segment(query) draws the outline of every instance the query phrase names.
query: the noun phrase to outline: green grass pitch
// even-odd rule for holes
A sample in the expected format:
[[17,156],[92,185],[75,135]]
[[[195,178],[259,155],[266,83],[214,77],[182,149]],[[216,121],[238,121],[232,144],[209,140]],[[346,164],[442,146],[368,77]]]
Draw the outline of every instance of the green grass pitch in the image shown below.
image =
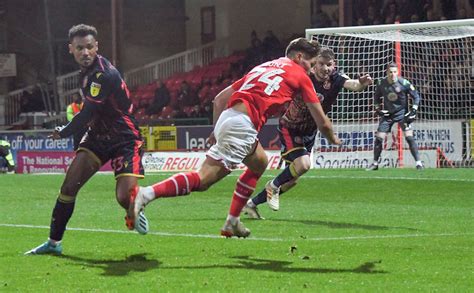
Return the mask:
[[[227,214],[238,171],[233,173],[207,191],[184,197],[163,199],[152,202],[146,209],[151,231],[146,237],[127,231],[123,220],[124,212],[115,201],[113,175],[95,175],[79,194],[75,211],[63,240],[64,256],[23,256],[24,252],[47,240],[51,211],[64,175],[0,175],[0,233],[1,237],[0,278],[0,291],[63,292],[79,291],[84,292],[195,292],[199,291],[224,292],[347,292],[472,292],[474,288],[474,169],[427,169],[420,172],[413,169],[383,169],[375,172],[360,170],[313,170],[304,176],[295,188],[280,198],[280,211],[272,212],[265,204],[259,207],[266,220],[249,220],[242,214],[242,220],[252,233],[248,239],[224,239],[217,236]],[[168,174],[149,174],[140,183],[145,186],[165,178]],[[277,172],[269,170],[259,182],[258,190]]]

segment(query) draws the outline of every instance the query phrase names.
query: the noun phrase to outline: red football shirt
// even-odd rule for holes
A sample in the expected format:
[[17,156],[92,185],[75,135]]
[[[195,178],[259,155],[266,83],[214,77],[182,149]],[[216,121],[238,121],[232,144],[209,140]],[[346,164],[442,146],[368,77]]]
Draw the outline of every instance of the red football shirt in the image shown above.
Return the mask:
[[245,104],[249,115],[258,132],[270,116],[281,113],[283,106],[298,94],[300,94],[305,102],[319,103],[319,101],[312,83],[306,71],[299,65],[290,59],[285,57],[264,63],[254,68],[247,74],[232,85],[232,87],[235,91],[229,100],[227,106],[229,108],[236,104],[241,102]]

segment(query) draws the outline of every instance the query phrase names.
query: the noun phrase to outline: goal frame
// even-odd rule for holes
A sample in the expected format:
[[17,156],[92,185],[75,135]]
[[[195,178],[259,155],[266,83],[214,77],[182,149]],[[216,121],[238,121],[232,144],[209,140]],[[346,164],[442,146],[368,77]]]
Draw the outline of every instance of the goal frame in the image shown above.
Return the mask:
[[440,21],[423,22],[415,23],[407,23],[393,24],[375,25],[357,26],[343,27],[321,28],[314,29],[316,28],[306,29],[305,32],[306,38],[310,40],[311,35],[318,34],[333,34],[350,33],[354,33],[367,32],[369,29],[371,32],[384,31],[394,31],[404,29],[412,29],[453,27],[458,26],[474,26],[474,18],[469,19],[454,20]]
[[[325,28],[310,28],[305,30],[305,35],[308,40],[311,40],[314,35],[327,35],[354,36],[351,34],[360,33],[362,39],[364,33],[373,34],[379,32],[394,32],[398,38],[399,32],[406,30],[429,29],[472,26],[474,27],[474,18],[469,19],[454,20],[442,21],[437,21],[413,23],[401,23],[378,25],[355,26],[347,27]],[[399,69],[399,73],[402,74],[401,46],[400,45],[401,42],[413,42],[413,40],[405,40],[396,38],[392,40],[394,48],[394,61],[396,62]],[[399,167],[403,167],[403,141],[401,128],[398,125],[398,151]],[[444,39],[449,40],[460,39],[468,37],[470,36],[467,36],[448,35],[443,37]],[[432,42],[433,40],[428,37],[427,39],[416,40],[416,42]],[[474,64],[471,69],[472,75],[474,75]],[[378,39],[373,37],[369,37],[366,39]],[[474,61],[474,52],[472,52],[472,58]],[[473,146],[471,146],[471,153],[473,153]],[[474,133],[473,129],[470,131]],[[471,155],[471,160],[473,159]]]

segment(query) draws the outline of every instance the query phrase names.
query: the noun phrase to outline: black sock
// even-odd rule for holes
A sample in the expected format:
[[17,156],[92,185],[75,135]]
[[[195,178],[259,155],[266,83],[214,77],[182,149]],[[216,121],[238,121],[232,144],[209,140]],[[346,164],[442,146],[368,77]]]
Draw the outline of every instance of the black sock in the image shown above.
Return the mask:
[[55,206],[53,210],[50,228],[50,234],[49,238],[53,240],[58,241],[62,240],[63,235],[67,224],[73,212],[75,204],[75,201],[69,202],[65,202],[58,198]]
[[[252,201],[256,206],[266,202],[267,200],[267,194],[265,189],[263,189],[258,195],[253,198],[252,197]],[[282,190],[281,189],[279,194],[281,197],[281,195],[286,192]]]
[[252,201],[256,206],[258,205],[266,202],[267,200],[267,194],[265,189],[263,189],[258,195],[253,198],[252,197]]
[[293,177],[293,172],[291,171],[292,165],[294,163],[292,163],[286,167],[273,181],[273,184],[277,187],[279,187],[284,184],[290,181],[296,177],[294,175]]

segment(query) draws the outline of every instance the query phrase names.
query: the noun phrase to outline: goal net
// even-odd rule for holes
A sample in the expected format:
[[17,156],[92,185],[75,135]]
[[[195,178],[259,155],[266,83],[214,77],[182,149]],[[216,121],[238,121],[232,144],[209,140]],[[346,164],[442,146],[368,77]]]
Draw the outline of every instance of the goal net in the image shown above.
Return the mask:
[[[427,167],[466,166],[473,166],[474,120],[474,67],[473,60],[474,20],[461,20],[373,26],[348,27],[321,29],[306,29],[306,38],[318,40],[321,45],[333,49],[336,54],[338,70],[354,79],[363,74],[369,73],[375,81],[385,77],[387,63],[396,62],[400,70],[400,76],[409,80],[420,93],[421,99],[417,120],[413,123],[414,135],[420,150],[420,157]],[[364,168],[372,163],[374,139],[379,119],[374,113],[373,100],[376,82],[362,92],[350,92],[345,90],[341,93],[328,116],[332,119],[336,131],[343,140],[343,148],[330,147],[325,139],[318,134],[313,154],[313,168]],[[414,162],[402,133],[396,123],[384,142],[380,167],[414,167]]]

